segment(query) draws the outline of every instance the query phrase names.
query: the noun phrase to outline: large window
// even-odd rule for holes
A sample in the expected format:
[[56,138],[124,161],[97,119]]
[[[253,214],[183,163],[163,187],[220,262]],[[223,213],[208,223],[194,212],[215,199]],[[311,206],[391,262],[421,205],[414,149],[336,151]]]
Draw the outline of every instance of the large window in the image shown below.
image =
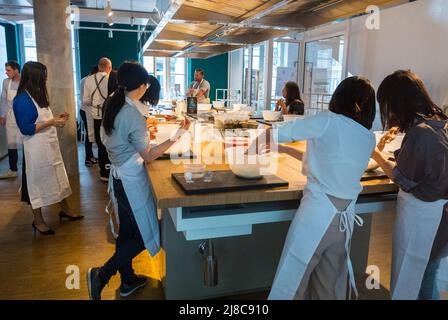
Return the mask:
[[186,90],[186,63],[185,58],[170,58],[170,99],[176,99],[185,96]]
[[173,58],[157,57],[143,56],[143,63],[149,74],[155,76],[158,80],[160,82],[161,88],[160,98],[165,100],[170,99],[176,99],[185,95],[186,85],[186,58]]
[[256,107],[258,111],[264,109],[265,100],[264,102],[265,60],[265,44],[261,44],[253,46],[244,49],[244,54],[243,63],[244,67],[243,82],[243,102],[247,104]]
[[[24,23],[23,27],[24,53],[25,61],[38,61],[37,55],[36,44],[35,30],[35,26],[34,22]],[[78,107],[81,101],[80,97],[79,84],[80,78],[79,80],[77,69],[78,69],[77,58],[78,57],[75,42],[75,31],[72,26],[71,32],[72,54],[72,67],[74,79],[75,105]]]
[[252,72],[251,95],[251,105],[257,107],[257,110],[264,110],[264,86],[265,64],[265,45],[261,44],[253,47],[252,50]]
[[344,48],[344,35],[335,37],[306,43],[305,60],[304,87],[306,105],[313,109],[327,109],[331,96],[338,85],[342,80]]
[[271,108],[278,99],[282,98],[282,90],[286,82],[291,81],[297,82],[298,80],[299,54],[300,44],[295,42],[288,42],[274,41],[273,44],[272,82],[271,95]]

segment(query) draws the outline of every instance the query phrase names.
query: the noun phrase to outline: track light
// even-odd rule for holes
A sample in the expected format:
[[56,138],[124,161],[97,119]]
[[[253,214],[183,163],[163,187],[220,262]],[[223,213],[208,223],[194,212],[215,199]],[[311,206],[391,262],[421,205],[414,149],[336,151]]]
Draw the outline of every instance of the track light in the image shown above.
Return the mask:
[[106,7],[104,9],[105,13],[107,17],[111,17],[114,13],[111,6],[110,0],[108,0],[107,3]]

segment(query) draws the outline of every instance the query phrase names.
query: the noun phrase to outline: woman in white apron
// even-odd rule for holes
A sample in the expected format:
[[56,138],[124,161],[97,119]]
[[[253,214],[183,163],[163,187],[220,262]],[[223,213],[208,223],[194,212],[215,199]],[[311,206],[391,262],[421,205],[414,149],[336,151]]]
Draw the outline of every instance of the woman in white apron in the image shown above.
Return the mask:
[[[328,112],[323,112],[315,116],[281,124],[273,130],[274,137],[278,133],[278,142],[307,140],[307,151],[304,157],[303,172],[307,177],[307,182],[299,208],[290,226],[270,294],[268,299],[312,299],[339,300],[346,299],[347,283],[347,275],[349,275],[351,287],[355,288],[353,271],[349,257],[350,249],[350,241],[355,223],[361,224],[361,220],[355,214],[355,203],[362,188],[360,181],[369,161],[370,155],[375,145],[375,139],[370,131],[375,115],[375,91],[368,80],[358,77],[352,77],[344,80],[337,88],[332,98]],[[300,159],[300,155],[286,147],[278,146],[279,152],[285,152]]]
[[47,226],[42,216],[41,208],[47,206],[58,203],[61,207],[59,214],[60,219],[78,220],[84,217],[71,215],[66,199],[72,193],[60,150],[56,127],[63,128],[68,118],[68,114],[66,113],[53,117],[49,104],[46,86],[47,70],[45,66],[38,62],[27,62],[24,66],[18,91],[13,103],[13,108],[17,124],[23,136],[24,156],[22,178],[22,201],[26,202],[31,205],[34,216],[33,229],[44,235],[51,235],[56,233]]
[[105,107],[102,129],[102,140],[107,150],[111,163],[109,182],[110,195],[118,209],[120,227],[114,255],[100,268],[90,268],[87,275],[87,280],[90,298],[96,300],[101,299],[101,291],[113,275],[119,270],[121,277],[120,296],[124,297],[129,295],[147,283],[147,278],[135,275],[132,266],[132,259],[146,248],[152,257],[160,251],[160,242],[159,223],[150,185],[150,181],[145,168],[145,161],[151,161],[159,157],[181,137],[189,127],[189,121],[185,120],[172,138],[157,146],[151,146],[145,121],[135,104],[144,94],[148,86],[148,74],[144,67],[137,63],[125,62],[120,67],[118,71],[118,79],[119,87],[109,99]]
[[[447,257],[448,230],[448,118],[432,100],[422,80],[415,74],[409,71],[397,71],[384,79],[378,91],[378,98],[383,126],[388,129],[395,127],[406,134],[400,150],[395,153],[396,162],[390,161],[377,147],[372,156],[389,176],[400,188],[397,203],[397,214],[393,238],[393,250],[391,280],[391,299],[438,299],[438,291],[436,285],[436,276],[442,258]],[[394,137],[386,137],[388,141]]]
[[[18,63],[14,61],[10,61],[5,64],[6,73],[8,78],[3,81],[2,95],[1,100],[1,106],[0,119],[4,119],[6,130],[7,144],[8,150],[9,170],[0,175],[0,179],[14,178],[17,177],[18,166],[17,168],[18,160],[18,147],[21,143],[20,138],[21,138],[15,119],[12,104],[17,92],[18,85],[20,81],[20,67]],[[3,117],[1,116],[5,113]]]

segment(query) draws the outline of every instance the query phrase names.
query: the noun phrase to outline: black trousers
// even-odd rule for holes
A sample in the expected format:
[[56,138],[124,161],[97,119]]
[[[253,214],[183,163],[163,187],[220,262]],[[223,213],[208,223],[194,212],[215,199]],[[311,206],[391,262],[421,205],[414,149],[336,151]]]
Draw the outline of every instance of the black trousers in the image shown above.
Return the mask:
[[145,249],[142,237],[139,230],[121,180],[113,178],[114,193],[118,203],[118,211],[120,223],[119,234],[116,243],[115,253],[100,270],[100,276],[105,281],[109,281],[109,279],[119,271],[122,283],[131,283],[134,272],[132,265],[132,260]]
[[17,172],[18,170],[17,163],[18,165],[18,150],[16,149],[8,149],[8,153],[9,165],[11,171]]
[[22,168],[22,177],[21,196],[21,201],[31,205],[28,190],[27,184],[26,167],[25,154],[23,150],[23,158],[22,163],[23,161]]
[[101,177],[108,177],[109,175],[109,169],[107,168],[110,163],[108,156],[107,151],[105,147],[101,141],[100,132],[101,125],[102,121],[101,119],[94,119],[95,140],[98,148],[98,160],[100,172]]
[[89,136],[87,120],[86,113],[84,110],[80,110],[80,115],[85,127],[86,134],[84,143],[85,145],[85,159],[86,161],[89,160],[94,157],[92,149],[92,144],[89,140]]

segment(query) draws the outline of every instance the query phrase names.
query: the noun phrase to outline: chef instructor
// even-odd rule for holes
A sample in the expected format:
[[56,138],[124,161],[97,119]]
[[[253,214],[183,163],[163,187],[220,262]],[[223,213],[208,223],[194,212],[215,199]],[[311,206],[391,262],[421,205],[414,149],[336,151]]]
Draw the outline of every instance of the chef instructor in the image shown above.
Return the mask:
[[0,179],[16,178],[18,169],[17,167],[18,159],[18,153],[17,148],[20,141],[20,134],[15,119],[13,109],[13,100],[16,95],[20,80],[20,65],[15,61],[8,61],[5,65],[5,71],[7,78],[3,80],[0,104],[0,125],[6,126],[6,130],[9,164],[9,168],[4,174],[0,175]]
[[209,102],[208,97],[209,99],[210,89],[210,84],[207,80],[203,79],[205,74],[203,69],[198,68],[196,69],[195,70],[194,77],[194,81],[190,84],[189,89],[187,92],[187,96],[190,97],[196,97],[198,103],[207,103]]

